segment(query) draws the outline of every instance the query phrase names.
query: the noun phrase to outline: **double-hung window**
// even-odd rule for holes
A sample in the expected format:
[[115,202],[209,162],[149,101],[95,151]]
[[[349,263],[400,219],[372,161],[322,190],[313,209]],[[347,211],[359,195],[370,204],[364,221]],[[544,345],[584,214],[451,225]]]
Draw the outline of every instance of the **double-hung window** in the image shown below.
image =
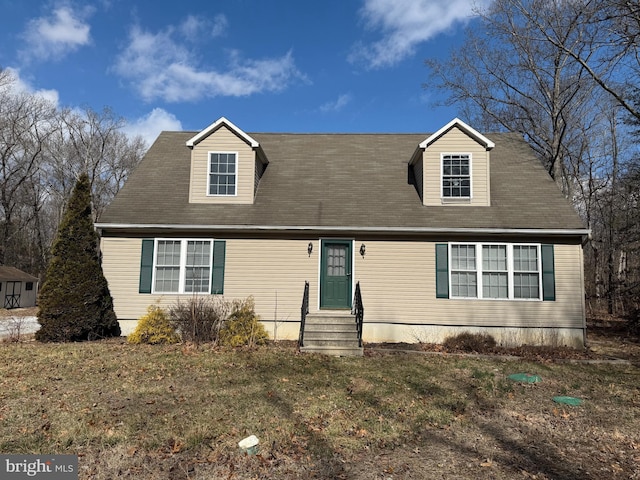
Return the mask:
[[208,189],[208,195],[228,196],[232,196],[236,195],[237,185],[237,154],[228,152],[210,152],[208,170],[209,174]]
[[446,199],[452,199],[461,198],[466,199],[471,198],[471,158],[470,154],[442,154],[442,197]]
[[452,296],[457,297],[477,297],[477,274],[476,245],[456,244],[451,246],[451,286]]
[[508,298],[508,276],[507,245],[482,245],[482,284],[483,288],[482,295],[483,298]]
[[210,289],[211,273],[213,254],[213,242],[209,240],[188,240],[156,239],[154,277],[154,293],[208,293]]
[[[551,245],[526,244],[459,243],[437,245],[437,297],[442,298],[519,299],[532,300],[555,300],[555,284],[553,268],[553,249]],[[542,267],[545,261],[542,255],[546,252],[546,267]],[[543,284],[546,288],[543,295]],[[443,283],[448,281],[448,285]]]
[[154,290],[158,292],[178,292],[180,283],[180,272],[181,240],[157,240],[155,264],[155,279]]
[[539,256],[537,247],[528,245],[524,246],[517,245],[513,247],[513,262],[514,298],[531,299],[535,299],[539,298],[540,284],[540,270],[538,260]]

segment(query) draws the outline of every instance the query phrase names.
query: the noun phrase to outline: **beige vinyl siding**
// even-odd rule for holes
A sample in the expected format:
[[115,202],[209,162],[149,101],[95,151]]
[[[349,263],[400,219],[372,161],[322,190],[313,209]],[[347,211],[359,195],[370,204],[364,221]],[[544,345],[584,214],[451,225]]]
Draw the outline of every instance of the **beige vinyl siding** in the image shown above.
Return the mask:
[[[230,299],[254,296],[257,312],[264,321],[272,321],[277,317],[278,321],[299,321],[305,279],[311,282],[310,299],[317,299],[317,281],[319,244],[315,240],[312,256],[307,255],[308,240],[277,240],[227,239],[215,238],[226,241],[224,297]],[[114,301],[114,309],[119,320],[139,319],[144,313],[149,305],[170,306],[178,299],[188,299],[193,294],[139,294],[139,281],[142,238],[110,238],[102,238],[103,267]]]
[[556,301],[498,300],[472,299],[437,299],[435,295],[435,242],[381,242],[367,242],[367,253],[364,259],[357,255],[355,270],[356,279],[360,281],[365,309],[365,322],[380,322],[440,325],[584,328],[584,308],[581,300],[583,293],[581,270],[582,253],[580,245],[554,245],[556,292]]
[[471,185],[472,189],[470,202],[452,202],[451,205],[467,205],[486,206],[490,205],[489,168],[489,161],[490,153],[480,144],[458,128],[454,127],[428,146],[423,153],[424,166],[423,171],[423,204],[431,206],[442,205],[441,190],[442,181],[441,174],[441,154],[455,154],[462,153],[471,155]]
[[110,292],[114,301],[114,309],[118,319],[137,319],[145,313],[148,306],[156,304],[163,307],[171,303],[162,295],[144,295],[138,293],[140,274],[142,240],[138,238],[103,238],[101,240],[102,263],[103,271],[109,285]]
[[[255,152],[248,144],[223,125],[217,130],[194,146],[191,153],[191,163],[189,199],[190,203],[210,203],[249,204],[253,203],[254,196]],[[237,159],[236,196],[207,196],[209,179],[208,174],[209,152],[237,153]]]
[[[410,332],[416,326],[433,326],[442,330],[452,326],[493,329],[503,327],[537,327],[580,330],[584,328],[584,315],[582,265],[582,251],[580,245],[554,245],[556,293],[556,301],[437,299],[435,293],[435,242],[361,239],[356,238],[354,245],[354,281],[360,282],[365,310],[365,341],[391,341],[400,339],[392,333],[395,324],[402,331]],[[319,252],[319,240],[312,240],[313,250],[310,257],[307,252],[309,239],[284,240],[274,239],[217,238],[226,242],[224,297],[228,299],[254,297],[257,313],[266,324],[271,336],[278,327],[278,338],[296,339],[305,279],[310,282],[310,312],[318,312]],[[171,306],[178,298],[188,299],[192,294],[172,295],[138,294],[142,238],[106,238],[102,239],[103,267],[114,301],[115,310],[119,320],[134,320],[143,315],[149,305]],[[366,253],[363,258],[358,251],[362,243],[366,244]]]
[[277,317],[277,321],[299,321],[305,280],[310,282],[310,299],[317,298],[317,278],[319,241],[313,241],[313,252],[310,257],[307,252],[309,240],[245,239],[233,239],[227,241],[227,247],[225,267],[225,298],[243,298],[253,294],[256,304],[256,310],[263,321],[272,321]]
[[[355,246],[356,252],[363,242],[366,246],[366,253],[363,258],[358,252],[355,257],[354,278],[360,283],[365,313],[365,322],[416,323],[429,321],[426,308],[429,302],[429,277],[433,277],[436,265],[427,256],[431,255],[435,256],[435,248],[430,254],[429,244],[424,242],[398,241],[372,241],[356,239]],[[429,269],[432,262],[435,268]],[[435,298],[435,286],[432,294]]]

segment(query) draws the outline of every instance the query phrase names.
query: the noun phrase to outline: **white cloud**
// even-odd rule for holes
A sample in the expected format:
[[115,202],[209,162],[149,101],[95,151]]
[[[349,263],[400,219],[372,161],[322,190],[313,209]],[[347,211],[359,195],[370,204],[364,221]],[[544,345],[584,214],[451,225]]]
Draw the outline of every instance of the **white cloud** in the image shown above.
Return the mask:
[[173,39],[174,28],[170,28],[157,33],[150,33],[136,26],[130,31],[129,46],[118,56],[114,69],[116,73],[129,80],[143,98],[148,101],[159,99],[170,102],[193,101],[208,97],[223,96],[246,96],[257,93],[282,90],[295,79],[305,77],[297,70],[291,51],[280,57],[257,60],[242,59],[236,51],[231,53],[228,68],[223,71],[200,66],[192,51]]
[[[359,13],[368,28],[382,33],[382,39],[370,44],[360,43],[353,47],[349,60],[355,63],[364,63],[370,68],[379,68],[391,66],[414,54],[417,46],[441,33],[450,29],[457,24],[465,23],[474,16],[475,3],[467,0],[366,0]],[[489,0],[475,2],[479,6]]]
[[94,11],[90,8],[86,8],[81,11],[74,11],[68,6],[59,6],[53,10],[49,16],[40,17],[32,20],[28,23],[23,35],[26,47],[22,52],[27,58],[50,59],[58,59],[75,50],[91,43],[90,28],[85,19]]
[[225,34],[228,26],[228,21],[225,15],[219,13],[214,19],[213,24],[211,30],[211,35],[215,37],[221,36]]
[[204,17],[190,15],[186,17],[184,21],[180,24],[179,29],[180,33],[186,38],[191,41],[204,40],[221,36],[225,34],[228,25],[228,21],[225,15],[221,14],[217,14],[212,21]]
[[59,95],[58,91],[50,89],[36,89],[26,80],[21,77],[18,69],[7,67],[6,70],[13,81],[3,87],[17,94],[23,93],[30,94],[48,101],[54,106],[58,108],[59,100]]
[[182,124],[178,118],[174,115],[161,108],[155,108],[146,115],[132,121],[128,121],[123,130],[128,136],[132,137],[140,135],[146,142],[149,147],[154,142],[161,131],[179,131],[183,130]]
[[328,102],[320,106],[320,112],[336,112],[342,110],[347,104],[351,102],[352,98],[352,94],[341,94],[336,100]]

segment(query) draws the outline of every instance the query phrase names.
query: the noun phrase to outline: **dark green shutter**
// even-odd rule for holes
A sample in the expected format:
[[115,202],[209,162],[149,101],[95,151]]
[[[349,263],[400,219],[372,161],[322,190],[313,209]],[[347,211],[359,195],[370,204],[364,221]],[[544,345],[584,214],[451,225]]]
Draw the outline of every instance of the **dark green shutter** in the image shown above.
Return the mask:
[[211,294],[224,294],[224,275],[225,261],[226,241],[214,241],[214,246],[212,276],[212,283]]
[[152,289],[153,264],[154,252],[154,239],[142,239],[142,248],[139,285],[139,293],[150,294]]
[[554,252],[553,245],[541,245],[542,269],[542,279],[543,301],[556,301],[555,286],[554,259]]
[[448,271],[448,244],[436,244],[436,298],[449,298]]

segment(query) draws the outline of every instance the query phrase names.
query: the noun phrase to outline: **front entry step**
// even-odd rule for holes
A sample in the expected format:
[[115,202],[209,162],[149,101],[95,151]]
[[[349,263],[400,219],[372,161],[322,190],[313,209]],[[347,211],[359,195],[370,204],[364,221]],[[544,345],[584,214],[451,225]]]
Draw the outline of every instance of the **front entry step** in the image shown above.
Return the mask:
[[301,352],[312,353],[319,353],[336,356],[363,356],[363,348],[359,346],[357,327],[354,316],[350,314],[342,312],[322,312],[307,315],[305,323],[303,347],[299,348]]

